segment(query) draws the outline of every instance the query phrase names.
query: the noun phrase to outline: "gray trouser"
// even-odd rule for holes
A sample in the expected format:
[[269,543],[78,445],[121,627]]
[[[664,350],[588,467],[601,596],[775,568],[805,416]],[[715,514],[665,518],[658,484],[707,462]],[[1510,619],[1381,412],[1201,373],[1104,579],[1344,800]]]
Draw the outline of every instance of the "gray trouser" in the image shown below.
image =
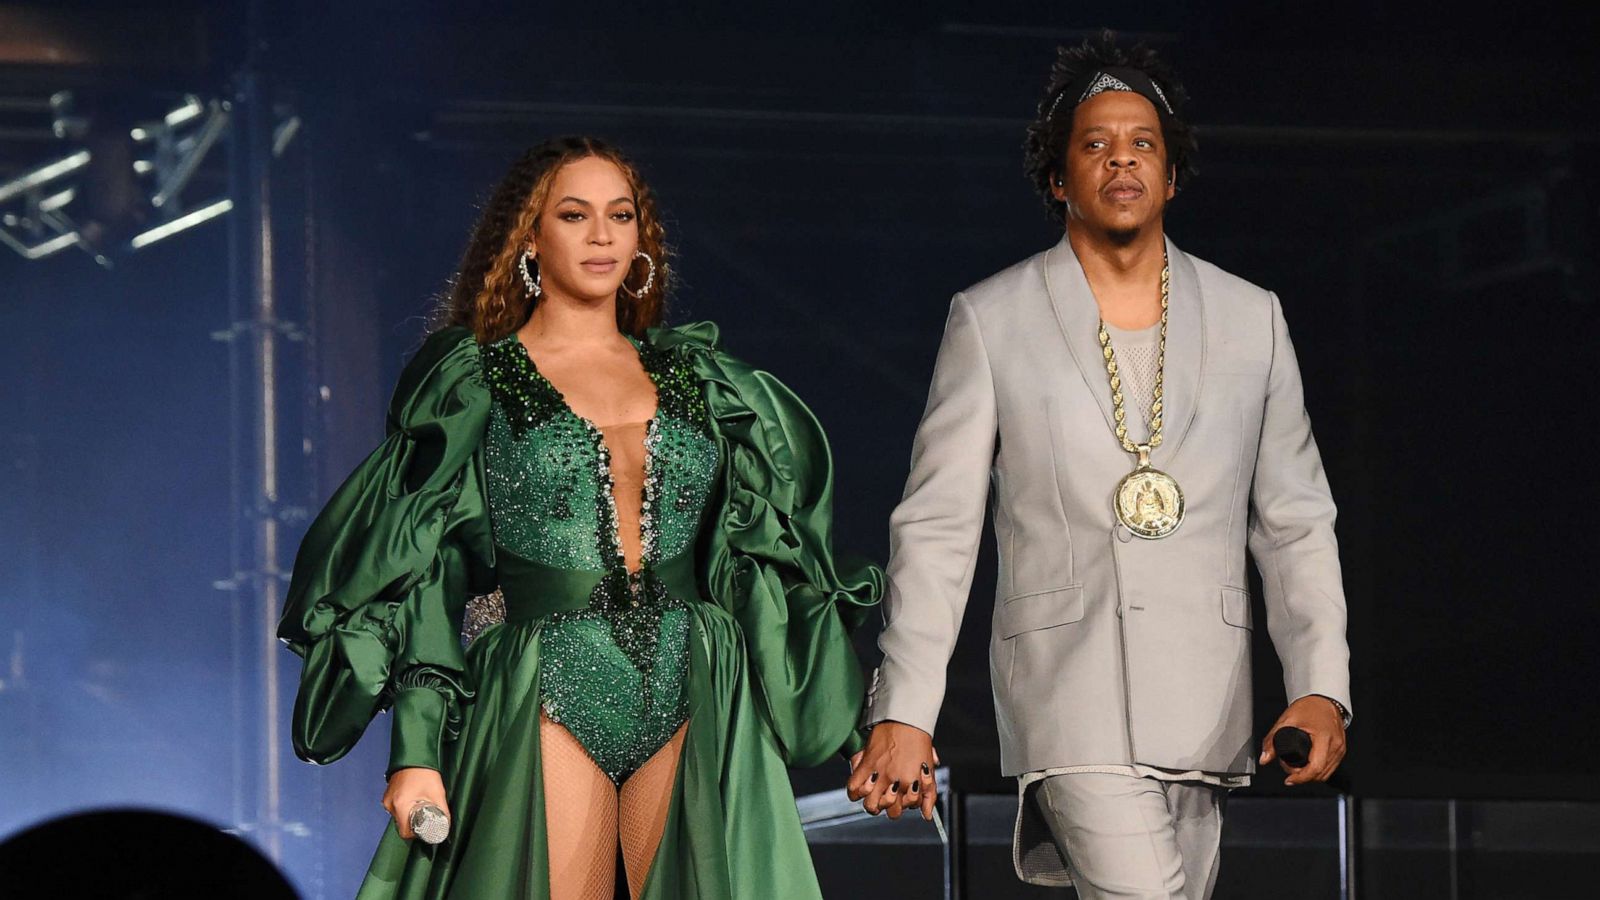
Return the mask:
[[1168,782],[1122,774],[1081,773],[1050,776],[1042,781],[1035,797],[1059,848],[1068,861],[1080,900],[1208,900],[1214,888],[1218,871],[1221,829],[1227,789],[1196,782]]

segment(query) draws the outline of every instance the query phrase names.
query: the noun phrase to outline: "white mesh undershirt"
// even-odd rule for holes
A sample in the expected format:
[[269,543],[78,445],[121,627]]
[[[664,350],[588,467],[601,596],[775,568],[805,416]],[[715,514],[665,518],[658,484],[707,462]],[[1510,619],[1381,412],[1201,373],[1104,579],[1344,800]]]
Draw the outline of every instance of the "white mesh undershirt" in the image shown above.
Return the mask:
[[1105,328],[1110,338],[1121,381],[1128,436],[1135,444],[1143,443],[1148,437],[1154,385],[1158,368],[1159,338],[1159,323],[1143,329],[1125,330],[1106,323]]

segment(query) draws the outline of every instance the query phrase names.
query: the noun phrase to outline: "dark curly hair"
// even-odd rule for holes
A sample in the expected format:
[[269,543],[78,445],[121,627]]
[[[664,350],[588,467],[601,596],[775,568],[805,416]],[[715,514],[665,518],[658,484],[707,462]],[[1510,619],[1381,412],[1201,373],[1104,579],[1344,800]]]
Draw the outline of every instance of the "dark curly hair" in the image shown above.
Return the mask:
[[525,323],[538,300],[526,295],[517,270],[518,258],[535,230],[557,172],[566,164],[588,157],[599,157],[617,165],[630,187],[639,213],[639,247],[656,261],[657,273],[648,293],[639,295],[649,273],[649,263],[635,258],[617,296],[617,323],[620,331],[637,336],[663,320],[672,273],[663,225],[654,196],[635,167],[616,147],[594,137],[561,136],[543,142],[521,154],[492,193],[477,222],[449,290],[434,318],[434,326],[461,325],[471,328],[482,343],[508,335]]
[[1127,50],[1118,46],[1116,33],[1108,29],[1074,47],[1059,47],[1046,90],[1038,105],[1037,118],[1029,125],[1024,143],[1024,170],[1042,199],[1052,220],[1064,224],[1065,204],[1055,198],[1051,190],[1052,182],[1065,163],[1066,140],[1072,129],[1074,112],[1070,107],[1058,111],[1052,120],[1049,114],[1060,93],[1086,72],[1101,68],[1120,67],[1137,69],[1149,77],[1174,106],[1175,114],[1163,118],[1163,137],[1169,166],[1176,169],[1175,185],[1180,188],[1198,172],[1193,161],[1199,147],[1193,130],[1181,117],[1187,94],[1171,69],[1153,49],[1140,42]]

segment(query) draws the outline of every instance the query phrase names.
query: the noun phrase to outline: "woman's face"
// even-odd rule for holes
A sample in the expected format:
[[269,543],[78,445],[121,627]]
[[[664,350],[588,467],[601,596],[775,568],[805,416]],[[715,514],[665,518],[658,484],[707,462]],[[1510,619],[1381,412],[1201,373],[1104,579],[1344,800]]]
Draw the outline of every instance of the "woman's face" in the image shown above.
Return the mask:
[[638,211],[626,178],[616,164],[598,157],[586,157],[563,166],[557,173],[530,244],[537,261],[543,290],[582,301],[602,301],[614,297],[627,274],[639,244]]

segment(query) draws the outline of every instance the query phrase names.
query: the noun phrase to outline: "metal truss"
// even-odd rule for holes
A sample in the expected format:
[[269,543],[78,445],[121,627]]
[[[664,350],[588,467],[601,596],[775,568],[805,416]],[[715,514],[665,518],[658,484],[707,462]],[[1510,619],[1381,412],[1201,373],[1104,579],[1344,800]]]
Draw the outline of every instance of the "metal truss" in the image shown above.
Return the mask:
[[99,264],[110,269],[114,255],[134,252],[231,211],[235,201],[226,195],[189,204],[183,194],[217,143],[227,135],[232,113],[230,102],[188,94],[159,118],[136,125],[128,136],[135,146],[148,148],[148,155],[135,159],[128,177],[149,182],[140,189],[155,222],[115,247],[104,246],[89,236],[96,230],[76,221],[72,212],[86,195],[102,188],[89,174],[94,151],[80,143],[93,124],[92,117],[76,114],[72,92],[62,91],[50,97],[51,133],[57,139],[74,146],[57,158],[32,167],[0,185],[0,242],[27,260],[40,260],[76,246],[87,253]]

